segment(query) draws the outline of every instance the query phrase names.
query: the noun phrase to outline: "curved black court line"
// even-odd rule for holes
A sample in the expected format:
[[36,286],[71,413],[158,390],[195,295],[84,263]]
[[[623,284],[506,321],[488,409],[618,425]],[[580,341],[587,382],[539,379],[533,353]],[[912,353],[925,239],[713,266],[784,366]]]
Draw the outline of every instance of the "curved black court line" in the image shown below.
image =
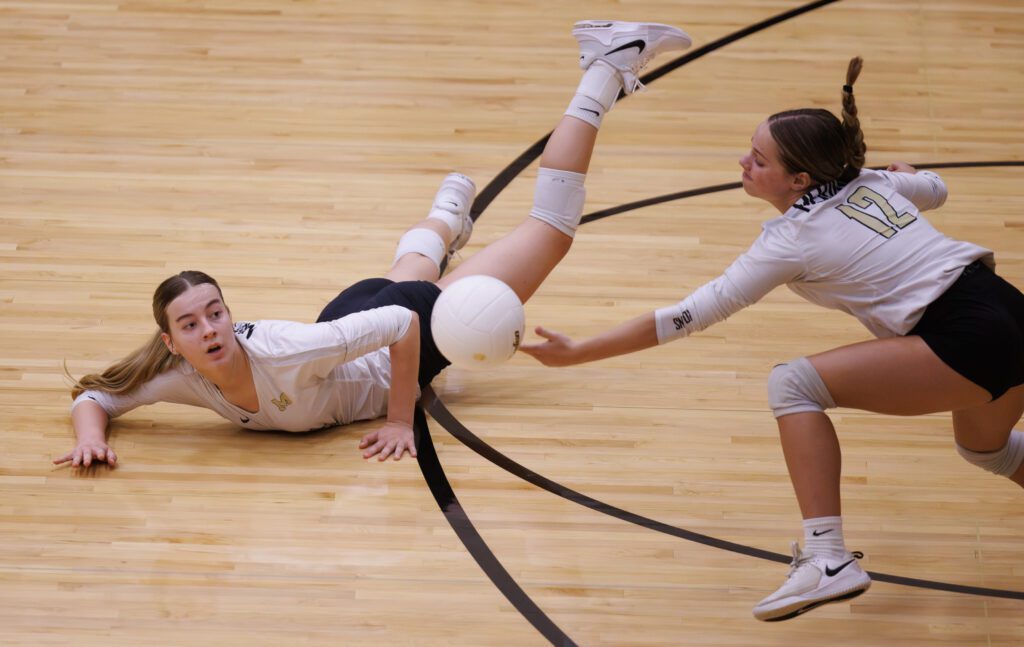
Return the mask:
[[[641,83],[647,85],[682,66],[736,41],[780,23],[811,11],[833,3],[840,0],[817,0],[791,10],[779,14],[722,37],[664,64],[640,78]],[[475,222],[490,204],[521,172],[540,156],[553,131],[548,133],[531,146],[492,179],[478,194],[471,208],[471,217]],[[621,91],[618,100],[622,100],[625,95]]]
[[[553,624],[521,589],[497,560],[479,535],[458,503],[437,458],[421,408],[418,404],[414,424],[417,448],[422,441],[427,452],[418,451],[421,470],[442,511],[460,539],[487,575],[526,618],[554,644],[556,639],[565,641],[564,645],[574,643]],[[641,77],[640,82],[647,84],[684,65],[744,37],[838,0],[817,0],[742,29],[705,45],[664,65]],[[478,194],[471,207],[471,217],[474,223],[495,198],[528,166],[541,155],[552,132],[549,132],[503,170]],[[436,400],[432,389],[425,390]]]
[[[741,188],[742,182],[731,182],[657,196],[590,213],[582,216],[581,225],[611,216],[649,206],[697,196]],[[1024,167],[1024,161],[973,161],[971,162],[952,162],[919,164],[914,167],[923,170],[949,168],[1017,167]],[[884,170],[885,166],[869,167],[874,170]]]
[[[576,643],[557,626],[531,599],[502,565],[479,534],[458,500],[441,466],[433,444],[422,407],[416,406],[414,422],[415,442],[417,449],[417,460],[424,478],[444,516],[472,557],[496,587],[532,626],[554,645],[570,646],[575,647]],[[428,386],[423,392],[433,398],[433,392]]]
[[[437,459],[421,407],[417,405],[416,421],[417,447],[423,442],[428,449],[427,462],[428,469],[420,462],[425,477],[441,509],[458,536],[488,576],[525,617],[555,645],[557,640],[572,641],[551,622],[522,591],[497,560],[478,534],[459,504]],[[777,15],[721,38],[678,58],[642,77],[640,82],[647,84],[690,62],[737,40],[804,13],[831,4],[838,0],[820,0]],[[513,161],[479,192],[471,208],[471,218],[475,222],[496,197],[528,166],[541,155],[550,137],[550,131]],[[983,595],[1024,599],[1024,595],[1016,592],[985,589],[872,573],[876,580],[895,583]],[[648,519],[660,531],[673,530],[668,534],[685,533],[692,535],[692,540],[704,539],[704,543],[721,547],[729,545],[743,549],[743,553],[775,561],[788,562],[787,556],[740,545],[676,528]],[[673,194],[672,200],[740,187],[740,182]],[[479,445],[523,471],[554,485],[561,486],[516,464],[474,436]],[[443,404],[428,386],[423,395],[429,395],[430,406],[443,408]],[[591,499],[602,512],[620,509]],[[645,201],[645,204],[634,204],[633,209],[659,203]],[[582,222],[589,222],[609,215],[587,217]],[[626,511],[621,511],[624,515],[645,519]],[[448,413],[450,420],[458,422]]]
[[[510,473],[540,488],[595,511],[659,532],[714,548],[780,563],[791,563],[792,556],[751,547],[669,525],[625,510],[600,501],[551,480],[514,461],[492,447],[473,433],[454,417],[432,390],[428,388],[424,393],[423,403],[433,418],[439,422],[450,434],[479,455]],[[921,588],[973,595],[1020,600],[1024,600],[1024,592],[954,584],[868,571],[869,575],[877,581]]]

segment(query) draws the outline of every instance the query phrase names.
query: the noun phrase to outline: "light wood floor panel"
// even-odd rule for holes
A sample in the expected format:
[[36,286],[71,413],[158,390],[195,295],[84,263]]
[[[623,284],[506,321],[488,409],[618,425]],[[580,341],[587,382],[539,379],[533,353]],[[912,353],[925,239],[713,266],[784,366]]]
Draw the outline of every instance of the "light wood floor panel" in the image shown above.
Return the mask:
[[[184,0],[0,0],[0,512],[0,645],[548,645],[486,576],[441,513],[415,461],[363,463],[355,444],[373,423],[301,435],[244,432],[208,412],[164,405],[137,410],[114,425],[111,438],[123,464],[117,471],[53,469],[49,462],[72,447],[62,362],[76,375],[101,369],[153,332],[148,303],[157,282],[184,268],[203,269],[220,279],[236,319],[311,319],[341,287],[385,270],[401,231],[424,213],[443,173],[458,168],[485,184],[555,125],[579,77],[570,25],[579,18],[651,19],[685,26],[699,46],[799,5],[779,0],[593,2]],[[856,321],[777,290],[755,306],[691,339],[624,358],[553,371],[520,356],[490,375],[450,370],[434,384],[439,397],[468,429],[510,459],[568,489],[666,525],[781,554],[800,533],[799,517],[767,404],[765,381],[774,363],[869,337]],[[588,211],[738,179],[738,162],[758,121],[774,111],[806,105],[835,109],[847,59],[859,53],[867,62],[856,92],[869,147],[868,164],[1019,161],[1024,157],[1024,8],[1018,0],[915,1],[841,0],[730,44],[656,81],[646,93],[623,100],[605,122],[588,182]],[[786,566],[695,543],[615,518],[542,490],[484,459],[430,420],[437,456],[464,511],[514,581],[561,630],[580,645],[916,645],[1024,646],[1024,602],[877,582],[866,596],[776,626],[756,622],[749,608],[782,580]],[[871,571],[967,586],[1024,591],[1024,516],[1020,489],[970,467],[953,452],[948,415],[900,419],[840,409],[834,417],[844,446],[845,534]],[[678,299],[716,275],[753,240],[772,208],[731,190],[621,214],[582,227],[572,252],[527,307],[528,320],[581,336]],[[1024,287],[1024,196],[1021,167],[945,169],[951,198],[929,218],[947,234],[995,249],[1001,275]],[[530,209],[534,167],[504,189],[480,220],[466,256],[511,229]]]

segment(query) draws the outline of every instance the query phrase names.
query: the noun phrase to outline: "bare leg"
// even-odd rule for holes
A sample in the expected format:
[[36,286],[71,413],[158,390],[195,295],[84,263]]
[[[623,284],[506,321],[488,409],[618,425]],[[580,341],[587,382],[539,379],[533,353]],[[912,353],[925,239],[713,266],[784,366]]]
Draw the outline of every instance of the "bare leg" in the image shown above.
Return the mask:
[[[913,415],[982,406],[990,399],[987,391],[967,380],[941,361],[920,337],[911,336],[865,342],[835,349],[809,358],[838,406],[896,415]],[[803,517],[838,516],[840,512],[840,493],[841,457],[835,430],[829,418],[824,413],[801,413],[781,417],[777,420],[786,461]],[[1007,436],[1013,422],[1004,429]]]
[[[997,451],[1006,445],[1011,430],[1019,422],[1024,411],[1024,386],[1018,386],[1010,390],[997,400],[981,405],[953,412],[953,423],[956,442],[967,449],[978,452]],[[1024,464],[1009,478],[1024,488]]]
[[[384,277],[397,282],[418,280],[435,281],[439,278],[440,272],[438,265],[432,260],[420,254],[410,253],[402,256],[394,265]],[[411,229],[427,229],[435,232],[441,237],[446,248],[452,241],[452,233],[448,225],[437,219],[425,219],[414,225]]]
[[[465,275],[484,274],[498,278],[510,286],[524,303],[529,299],[571,247],[572,239],[549,224],[533,218],[529,218],[507,235],[469,258],[437,283],[443,289]],[[541,167],[580,173],[587,173],[598,131],[593,125],[569,116],[564,116],[554,131],[546,146],[540,162]]]

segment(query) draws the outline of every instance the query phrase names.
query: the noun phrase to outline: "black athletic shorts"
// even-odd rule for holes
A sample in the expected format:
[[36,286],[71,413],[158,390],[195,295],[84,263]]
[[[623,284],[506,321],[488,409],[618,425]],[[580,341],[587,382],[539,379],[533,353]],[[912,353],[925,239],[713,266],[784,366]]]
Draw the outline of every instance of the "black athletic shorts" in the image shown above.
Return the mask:
[[389,305],[399,305],[418,313],[420,325],[420,360],[418,380],[421,389],[451,363],[437,349],[432,336],[430,324],[433,307],[442,290],[435,284],[427,281],[410,281],[396,282],[383,278],[373,278],[360,281],[344,290],[327,305],[318,317],[317,322],[332,321],[353,313]]
[[927,307],[922,318],[907,335],[919,335],[944,363],[991,394],[993,400],[999,398],[1011,388],[1024,383],[1024,296],[1017,288],[1000,277],[980,261],[976,261],[964,269],[957,281],[945,292]]

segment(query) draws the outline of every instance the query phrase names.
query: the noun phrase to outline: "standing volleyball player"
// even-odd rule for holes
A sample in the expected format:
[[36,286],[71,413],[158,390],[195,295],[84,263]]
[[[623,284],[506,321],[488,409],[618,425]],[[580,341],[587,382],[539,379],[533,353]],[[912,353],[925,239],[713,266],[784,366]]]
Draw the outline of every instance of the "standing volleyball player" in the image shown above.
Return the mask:
[[105,440],[109,420],[141,405],[163,401],[206,407],[244,428],[306,431],[387,415],[386,424],[361,439],[365,457],[400,458],[407,451],[414,456],[413,411],[420,390],[450,363],[436,348],[430,330],[432,307],[441,291],[461,277],[480,274],[494,276],[510,286],[524,303],[569,250],[583,210],[585,178],[601,120],[623,91],[630,94],[639,86],[638,73],[657,53],[688,48],[690,37],[676,28],[650,23],[580,22],[572,30],[580,46],[580,65],[585,71],[566,112],[552,134],[542,156],[531,217],[506,236],[485,248],[439,280],[441,262],[469,239],[473,222],[469,214],[476,187],[469,178],[455,173],[444,179],[429,215],[401,237],[391,270],[382,278],[367,279],[348,288],[326,306],[315,324],[278,321],[233,322],[217,281],[201,272],[187,271],[166,279],[154,293],[153,313],[159,328],[148,343],[102,373],[84,376],[73,387],[72,421],[78,441],[73,451],[53,462],[89,466],[94,460],[115,464],[118,458]]
[[943,236],[920,213],[943,205],[948,191],[938,175],[899,162],[880,172],[863,169],[865,149],[852,88],[862,65],[859,58],[851,60],[842,94],[842,120],[819,108],[776,113],[755,129],[751,150],[740,159],[744,191],[773,205],[783,215],[765,223],[760,237],[722,275],[677,304],[648,313],[581,343],[539,327],[536,331],[550,341],[520,348],[545,364],[561,366],[602,359],[666,343],[704,329],[755,302],[781,283],[813,303],[851,313],[879,338],[776,365],[768,380],[769,397],[779,428],[783,450],[804,521],[804,550],[793,544],[794,559],[785,584],[753,609],[761,620],[785,620],[826,602],[851,598],[867,590],[871,580],[844,545],[840,498],[840,450],[834,427],[823,411],[838,406],[896,415],[915,415],[951,410],[958,452],[969,462],[1024,486],[1024,432],[1013,430],[1024,410],[1024,295],[995,274],[992,251]]

